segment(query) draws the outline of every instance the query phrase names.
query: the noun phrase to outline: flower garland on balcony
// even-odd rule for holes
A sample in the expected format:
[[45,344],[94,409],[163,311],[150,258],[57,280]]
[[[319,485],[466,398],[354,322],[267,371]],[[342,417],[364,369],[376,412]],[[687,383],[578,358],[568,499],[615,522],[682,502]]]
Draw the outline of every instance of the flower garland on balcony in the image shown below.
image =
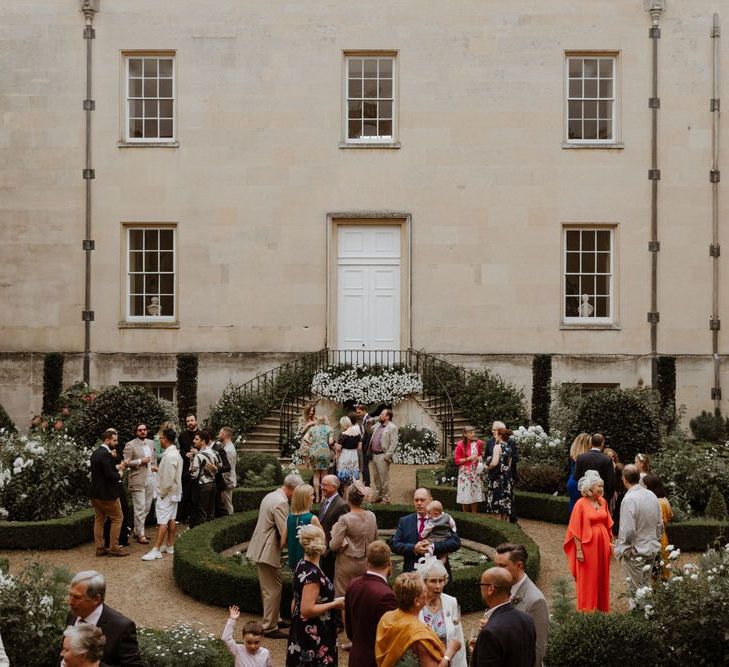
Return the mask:
[[312,392],[324,398],[341,403],[352,401],[367,404],[381,403],[396,404],[408,396],[423,391],[423,384],[419,375],[402,366],[387,367],[361,365],[363,366],[331,366],[315,374],[311,386]]

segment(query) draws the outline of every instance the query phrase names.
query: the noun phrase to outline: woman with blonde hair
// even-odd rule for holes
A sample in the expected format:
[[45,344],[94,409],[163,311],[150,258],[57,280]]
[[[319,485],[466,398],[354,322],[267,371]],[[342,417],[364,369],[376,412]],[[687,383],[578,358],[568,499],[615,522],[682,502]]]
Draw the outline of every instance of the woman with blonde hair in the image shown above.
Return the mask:
[[292,578],[293,599],[292,604],[292,618],[287,650],[286,667],[293,667],[338,664],[336,616],[331,613],[334,609],[344,609],[344,597],[335,597],[333,585],[319,567],[319,561],[326,548],[324,531],[318,526],[311,524],[301,528],[299,539],[304,555],[297,565]]
[[310,511],[314,500],[314,488],[308,484],[301,484],[294,489],[291,499],[289,514],[287,518],[286,537],[289,569],[293,572],[297,564],[303,558],[304,553],[299,541],[299,534],[303,527],[312,524],[320,526],[319,519]]
[[590,434],[582,432],[574,440],[569,451],[569,476],[567,484],[567,489],[569,497],[569,513],[571,513],[575,504],[581,497],[578,487],[578,480],[574,479],[574,473],[577,457],[582,454],[591,450],[591,438]]
[[333,443],[333,435],[326,416],[322,416],[316,418],[315,424],[308,428],[302,442],[302,456],[308,460],[309,467],[313,472],[313,485],[316,503],[321,500],[321,478],[326,475],[331,463],[331,451],[330,447]]

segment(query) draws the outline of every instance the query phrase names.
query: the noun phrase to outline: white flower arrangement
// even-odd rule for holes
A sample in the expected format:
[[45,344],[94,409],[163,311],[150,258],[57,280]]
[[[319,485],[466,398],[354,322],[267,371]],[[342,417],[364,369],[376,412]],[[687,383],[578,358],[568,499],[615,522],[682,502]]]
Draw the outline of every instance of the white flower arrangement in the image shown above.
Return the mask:
[[429,465],[438,463],[440,459],[438,448],[438,438],[434,431],[426,427],[422,427],[412,424],[406,424],[399,429],[400,442],[393,456],[393,463],[409,465]]
[[440,456],[437,450],[428,450],[416,447],[408,444],[398,446],[393,457],[393,462],[398,464],[413,465],[426,465],[437,464],[440,460]]
[[418,374],[411,372],[405,368],[392,368],[356,366],[352,367],[330,367],[315,374],[312,381],[311,389],[313,393],[333,401],[343,403],[350,401],[360,402],[365,404],[382,403],[396,404],[408,396],[423,391],[422,381]]

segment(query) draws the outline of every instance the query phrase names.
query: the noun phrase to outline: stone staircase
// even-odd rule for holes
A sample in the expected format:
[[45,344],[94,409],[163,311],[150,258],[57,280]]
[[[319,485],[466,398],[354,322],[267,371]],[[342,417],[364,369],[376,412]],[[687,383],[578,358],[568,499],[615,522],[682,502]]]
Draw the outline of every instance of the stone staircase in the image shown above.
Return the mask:
[[[460,412],[454,409],[453,413],[454,429],[454,442],[448,444],[448,451],[452,452],[455,448],[456,443],[461,439],[462,432],[464,427],[472,425],[472,422]],[[438,417],[433,408],[439,399],[429,396],[414,396],[413,398],[434,421],[439,422]],[[485,441],[491,434],[485,434],[477,429],[476,436]]]
[[[280,444],[281,410],[278,408],[273,410],[245,436],[245,442],[243,446],[243,451],[260,452],[280,456]],[[305,397],[298,397],[284,407],[301,414],[305,405],[309,403],[316,404],[317,399],[310,396]]]

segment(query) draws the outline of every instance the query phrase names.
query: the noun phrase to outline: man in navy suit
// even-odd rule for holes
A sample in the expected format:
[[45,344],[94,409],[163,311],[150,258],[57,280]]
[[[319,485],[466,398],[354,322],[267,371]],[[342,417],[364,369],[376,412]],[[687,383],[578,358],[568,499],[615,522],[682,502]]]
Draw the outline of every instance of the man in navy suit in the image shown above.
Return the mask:
[[[389,542],[393,552],[404,557],[403,572],[409,572],[415,570],[415,565],[419,558],[425,555],[430,545],[428,540],[422,538],[422,532],[428,517],[426,510],[427,505],[431,502],[432,498],[427,488],[417,488],[414,494],[414,501],[415,513],[404,516],[400,519],[395,533]],[[450,537],[434,544],[434,555],[438,557],[458,550],[461,545],[460,539],[456,533],[452,531]],[[450,580],[450,565],[446,563],[449,574]]]
[[510,601],[511,589],[513,580],[508,570],[494,566],[483,573],[480,583],[482,597],[489,608],[473,649],[471,667],[533,667],[535,662],[535,653],[536,633],[534,621],[529,615],[515,608]]
[[136,636],[136,627],[133,621],[105,604],[106,583],[103,575],[95,571],[91,570],[80,572],[72,579],[69,591],[68,602],[70,610],[66,620],[66,625],[90,624],[100,628],[106,639],[103,652],[102,663],[109,666],[132,667],[143,667]]
[[588,452],[579,455],[576,460],[573,476],[576,481],[583,477],[586,471],[591,469],[597,471],[604,483],[604,498],[611,499],[616,488],[616,482],[613,463],[611,459],[603,453],[605,442],[604,436],[600,433],[596,433],[591,436],[592,449]]

